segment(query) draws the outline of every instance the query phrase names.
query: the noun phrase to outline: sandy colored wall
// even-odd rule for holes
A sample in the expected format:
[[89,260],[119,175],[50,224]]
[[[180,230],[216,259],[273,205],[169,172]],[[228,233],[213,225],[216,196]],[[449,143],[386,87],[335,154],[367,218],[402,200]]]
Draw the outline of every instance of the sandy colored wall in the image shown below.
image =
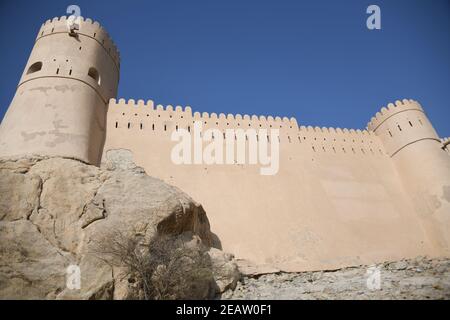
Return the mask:
[[[380,139],[373,132],[322,128],[298,127],[295,119],[265,117],[232,116],[192,113],[190,108],[154,106],[152,102],[122,100],[110,102],[105,150],[121,148],[131,150],[138,165],[143,166],[150,175],[158,177],[179,187],[203,204],[210,220],[212,229],[218,236],[224,249],[234,253],[237,258],[245,259],[261,265],[265,264],[293,271],[329,268],[430,254],[440,254],[425,232],[426,227],[413,206],[395,166]],[[263,176],[259,174],[259,165],[174,165],[170,158],[170,152],[175,143],[170,141],[170,133],[178,127],[187,129],[196,120],[201,120],[205,128],[216,127],[222,130],[229,128],[280,128],[280,169],[276,176]]]
[[443,142],[438,136],[420,104],[413,100],[405,99],[394,104],[390,103],[387,108],[382,108],[370,122],[367,127],[376,134],[385,146],[408,194],[425,227],[427,234],[434,247],[444,252],[450,253],[450,160],[447,153],[443,148]]
[[[13,157],[28,154],[71,157],[93,164],[99,163],[105,138],[107,104],[110,98],[116,96],[119,77],[119,59],[118,52],[105,30],[98,23],[88,19],[81,19],[76,36],[69,36],[66,17],[52,19],[43,24],[38,33],[36,40],[13,99],[0,126],[0,156]],[[98,80],[88,75],[90,68],[95,68],[100,76]],[[31,72],[35,63],[41,63],[41,69]]]

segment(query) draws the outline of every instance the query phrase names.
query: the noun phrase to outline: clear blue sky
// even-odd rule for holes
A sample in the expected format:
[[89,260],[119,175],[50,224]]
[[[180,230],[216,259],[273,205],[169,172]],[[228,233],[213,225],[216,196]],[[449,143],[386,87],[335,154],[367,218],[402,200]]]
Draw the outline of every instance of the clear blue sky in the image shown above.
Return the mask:
[[[121,51],[121,78],[118,97],[141,99],[153,99],[156,103],[178,105],[191,105],[195,111],[234,113],[296,117],[300,125],[363,128],[380,107],[397,99],[412,98],[421,102],[441,136],[450,136],[450,0],[343,1],[301,0],[236,0],[82,1],[15,1],[0,0],[0,39],[2,46],[0,53],[0,118],[4,114],[12,98],[41,23],[49,18],[64,15],[68,4],[79,4],[83,16],[98,20],[108,31]],[[382,31],[369,31],[366,27],[366,9],[371,3],[381,6]]]

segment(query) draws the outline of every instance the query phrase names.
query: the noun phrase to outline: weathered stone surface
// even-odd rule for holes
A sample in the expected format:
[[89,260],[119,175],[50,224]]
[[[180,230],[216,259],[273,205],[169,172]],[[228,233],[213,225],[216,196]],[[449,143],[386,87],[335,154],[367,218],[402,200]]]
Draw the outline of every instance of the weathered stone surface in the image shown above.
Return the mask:
[[74,261],[73,257],[54,246],[47,240],[35,225],[27,220],[20,220],[16,221],[0,221],[0,298],[22,298],[33,299],[54,298],[62,291],[65,286],[65,274],[66,266]]
[[227,290],[235,288],[240,277],[240,273],[236,264],[233,260],[233,256],[231,254],[223,253],[222,251],[215,248],[210,248],[208,253],[211,259],[213,266],[213,271],[216,284],[218,288],[221,293]]
[[[430,259],[419,257],[420,258],[378,264],[374,266],[361,266],[341,269],[332,271],[325,271],[294,273],[286,273],[282,272],[255,276],[247,276],[242,278],[234,291],[229,290],[222,295],[222,299],[298,299],[302,300],[331,299],[444,299],[450,299],[450,259]],[[374,267],[379,271],[379,286],[369,280],[370,286],[368,286],[368,279],[373,273]]]
[[6,221],[12,221],[22,219],[22,218],[26,219],[39,207],[39,199],[38,194],[40,193],[41,185],[41,181],[38,176],[30,175],[27,177],[23,174],[14,172],[13,170],[1,170],[0,177],[0,196],[7,201],[0,201],[0,219]]
[[[111,231],[121,231],[148,242],[156,235],[172,235],[189,234],[199,239],[203,245],[210,246],[213,238],[207,217],[201,206],[177,188],[168,185],[160,180],[147,176],[143,170],[128,162],[124,164],[122,155],[111,156],[103,168],[87,165],[76,160],[59,158],[36,158],[0,161],[0,298],[27,299],[122,299],[128,297],[133,284],[124,279],[120,268],[112,266],[99,257],[98,251],[94,253],[93,245],[98,245],[98,239],[105,238]],[[231,258],[218,250],[212,253],[214,269],[217,273],[218,293],[236,283],[238,276]],[[72,290],[66,287],[67,270],[68,265],[78,265],[81,271],[81,290]]]

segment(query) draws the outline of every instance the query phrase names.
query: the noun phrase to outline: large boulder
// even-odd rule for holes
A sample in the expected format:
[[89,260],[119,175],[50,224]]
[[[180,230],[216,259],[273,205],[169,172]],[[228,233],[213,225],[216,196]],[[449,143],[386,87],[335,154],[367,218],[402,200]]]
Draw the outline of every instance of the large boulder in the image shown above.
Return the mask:
[[[200,242],[202,246],[211,247],[214,243],[215,235],[211,233],[208,219],[202,207],[180,190],[148,175],[141,168],[134,166],[127,151],[109,152],[105,163],[101,168],[85,164],[74,159],[33,157],[13,160],[0,160],[0,298],[25,299],[117,299],[129,298],[134,284],[123,277],[122,268],[110,263],[99,255],[99,241],[105,241],[110,233],[119,231],[138,238],[144,244],[161,235],[181,235],[192,243]],[[235,285],[239,274],[231,257],[212,247],[210,252],[217,294]],[[73,275],[73,266],[79,268],[81,283],[80,290],[67,285]],[[211,298],[210,293],[205,293],[204,298]]]

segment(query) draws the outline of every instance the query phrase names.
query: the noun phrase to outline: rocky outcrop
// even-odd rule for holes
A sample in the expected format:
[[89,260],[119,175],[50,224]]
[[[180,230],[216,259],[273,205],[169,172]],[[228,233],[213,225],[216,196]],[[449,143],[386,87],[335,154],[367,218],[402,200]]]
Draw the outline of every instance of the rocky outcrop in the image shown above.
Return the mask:
[[259,275],[249,275],[242,278],[234,291],[230,290],[221,296],[224,299],[297,299],[301,300],[334,299],[450,299],[450,259],[430,259],[422,257],[413,259],[381,263],[376,265],[352,267],[335,270],[295,273],[286,273],[282,272]]
[[[180,190],[145,174],[143,170],[133,164],[126,152],[108,153],[106,162],[102,168],[88,165],[76,160],[60,158],[28,158],[0,161],[0,298],[25,299],[116,299],[128,298],[133,285],[121,275],[121,269],[113,266],[93,252],[94,245],[98,248],[100,239],[106,239],[112,231],[123,231],[145,243],[159,235],[183,235],[187,239],[198,238],[202,245],[211,246],[214,240],[207,217],[202,207]],[[210,252],[218,293],[235,285],[239,275],[231,257],[214,248]],[[70,275],[69,266],[79,266],[81,281],[81,289],[70,289],[66,283]]]

